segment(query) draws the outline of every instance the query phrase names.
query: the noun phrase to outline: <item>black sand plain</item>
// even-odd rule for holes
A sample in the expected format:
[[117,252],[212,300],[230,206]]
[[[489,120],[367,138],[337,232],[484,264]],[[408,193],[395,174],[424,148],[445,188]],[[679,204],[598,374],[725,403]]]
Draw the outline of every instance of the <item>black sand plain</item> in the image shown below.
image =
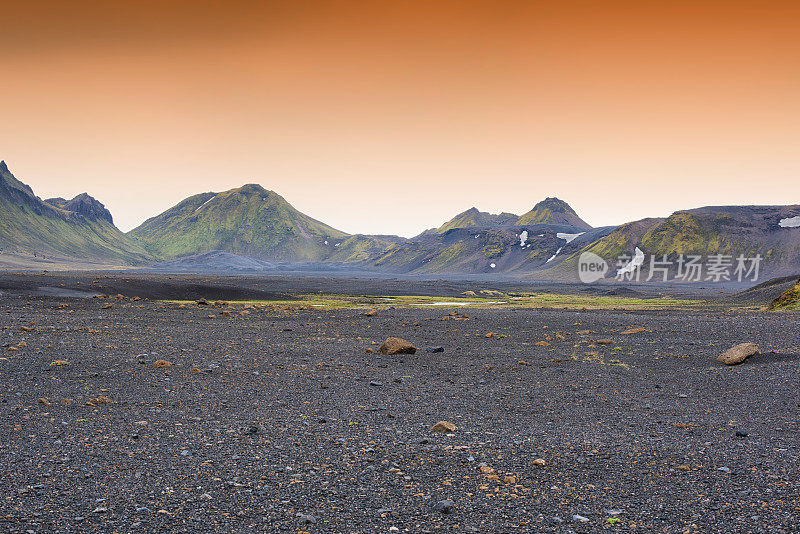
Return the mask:
[[[4,379],[0,397],[0,531],[15,532],[800,532],[800,315],[709,307],[658,310],[383,308],[372,318],[363,315],[366,308],[329,309],[304,306],[180,305],[155,299],[287,299],[300,292],[457,295],[475,283],[385,279],[254,279],[109,275],[26,275],[0,274],[0,370]],[[721,351],[744,340],[758,343],[763,353],[729,368],[714,361]],[[402,336],[420,349],[415,355],[367,354],[389,336]],[[449,435],[430,431],[439,420],[457,426]],[[86,293],[125,294],[125,298],[86,298]],[[632,326],[645,330],[623,335]]]

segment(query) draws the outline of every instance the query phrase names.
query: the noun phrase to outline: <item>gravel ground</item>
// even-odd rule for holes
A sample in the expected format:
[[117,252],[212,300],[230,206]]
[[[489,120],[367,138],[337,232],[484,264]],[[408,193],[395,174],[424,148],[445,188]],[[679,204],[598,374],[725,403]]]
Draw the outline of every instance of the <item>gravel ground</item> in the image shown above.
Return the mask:
[[[0,531],[29,532],[782,532],[800,532],[799,327],[798,314],[533,310],[466,310],[469,319],[445,318],[451,309],[388,309],[366,318],[360,310],[289,309],[178,305],[147,301],[0,296],[0,366],[5,386],[0,393],[0,473],[3,483]],[[764,353],[730,369],[713,361],[718,353],[741,340],[757,342]],[[441,346],[444,351],[401,355],[367,354],[389,336],[400,336],[420,347]],[[430,431],[437,421],[449,421],[458,428],[449,434]],[[634,325],[647,331],[624,335],[620,332]]]

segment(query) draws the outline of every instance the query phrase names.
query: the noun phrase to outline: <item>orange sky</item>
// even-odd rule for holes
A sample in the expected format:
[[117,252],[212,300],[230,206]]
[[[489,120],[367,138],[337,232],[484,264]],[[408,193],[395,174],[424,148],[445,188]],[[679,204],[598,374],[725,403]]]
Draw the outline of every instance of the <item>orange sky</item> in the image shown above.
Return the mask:
[[127,230],[191,194],[256,182],[281,194],[300,210],[345,231],[412,235],[474,205],[483,210],[523,212],[545,196],[563,197],[592,225],[604,225],[709,204],[800,202],[800,1],[611,0],[334,2],[153,1],[31,1],[4,5],[0,49],[0,158],[41,196],[72,196],[85,190],[107,204],[119,226]]

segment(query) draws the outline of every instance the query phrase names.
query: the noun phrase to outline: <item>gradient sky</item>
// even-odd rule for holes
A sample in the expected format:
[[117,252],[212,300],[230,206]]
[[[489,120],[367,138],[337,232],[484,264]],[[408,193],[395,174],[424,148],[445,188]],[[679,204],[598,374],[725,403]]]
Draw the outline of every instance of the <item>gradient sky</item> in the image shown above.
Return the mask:
[[3,4],[0,42],[0,158],[41,197],[71,197],[85,190],[106,204],[122,229],[127,230],[194,193],[225,190],[253,181],[279,193],[301,211],[347,232],[414,234],[474,205],[483,210],[522,213],[547,195],[568,201],[589,224],[601,226],[708,204],[800,204],[800,1],[608,0],[335,2],[202,0],[30,1]]

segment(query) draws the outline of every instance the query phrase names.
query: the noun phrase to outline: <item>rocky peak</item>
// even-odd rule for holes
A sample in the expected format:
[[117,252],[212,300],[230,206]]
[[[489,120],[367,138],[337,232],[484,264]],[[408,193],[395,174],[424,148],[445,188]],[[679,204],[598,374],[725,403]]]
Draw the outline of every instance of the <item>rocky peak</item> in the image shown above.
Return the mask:
[[63,205],[62,209],[80,214],[86,218],[93,221],[104,220],[113,224],[113,219],[111,213],[106,209],[104,205],[86,193],[81,193]]

